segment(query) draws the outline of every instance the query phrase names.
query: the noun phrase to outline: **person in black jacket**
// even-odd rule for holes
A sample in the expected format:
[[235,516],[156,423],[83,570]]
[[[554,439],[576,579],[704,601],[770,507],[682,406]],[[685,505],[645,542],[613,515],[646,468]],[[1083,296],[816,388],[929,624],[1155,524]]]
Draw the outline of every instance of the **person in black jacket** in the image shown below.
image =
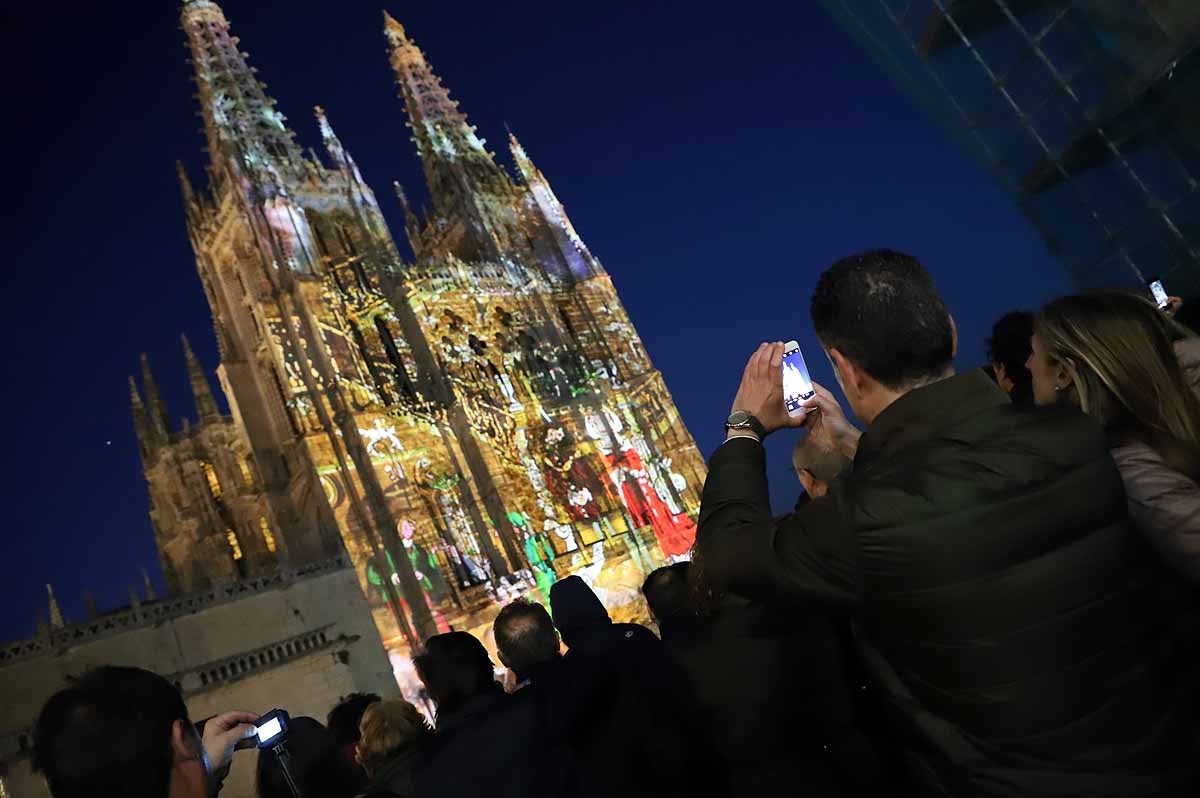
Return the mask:
[[417,670],[437,708],[435,734],[417,768],[414,780],[418,795],[451,798],[486,794],[490,797],[571,796],[571,763],[562,757],[542,757],[544,738],[537,709],[532,703],[507,694],[494,677],[493,665],[482,643],[466,632],[451,632],[430,637],[423,653],[413,659]]
[[706,740],[690,733],[688,722],[690,701],[683,678],[673,670],[658,638],[647,628],[637,624],[613,622],[600,600],[584,580],[574,574],[554,584],[549,595],[554,622],[569,649],[564,659],[573,667],[583,667],[581,660],[597,664],[615,680],[610,690],[611,706],[600,745],[591,746],[587,767],[592,774],[607,773],[611,794],[651,794],[661,796],[683,794],[706,774]]
[[[763,344],[746,365],[725,441],[712,457],[702,499],[697,548],[709,581],[751,599],[780,607],[815,601],[856,614],[856,641],[873,683],[883,696],[895,739],[920,794],[987,796],[1045,795],[1138,796],[1188,794],[1190,775],[1165,664],[1161,661],[1148,585],[1156,578],[1154,558],[1129,525],[1121,483],[1099,426],[1078,412],[1016,407],[978,370],[955,377],[952,362],[957,342],[954,323],[926,271],[912,257],[883,249],[842,259],[820,276],[812,301],[812,322],[854,412],[868,427],[861,435],[846,419],[832,394],[818,386],[805,418],[789,419],[782,398],[782,344]],[[770,514],[763,447],[758,434],[797,424],[854,459],[852,472],[832,486],[828,496],[775,523]]]
[[619,703],[620,681],[614,670],[595,658],[576,653],[569,658],[561,656],[559,636],[549,614],[541,604],[522,598],[503,607],[492,627],[500,660],[514,673],[516,701],[533,709],[539,736],[536,746],[539,762],[553,761],[569,775],[572,796],[609,796],[642,786],[637,782],[639,762],[621,762],[622,753],[635,758],[642,753],[629,751],[610,732]]

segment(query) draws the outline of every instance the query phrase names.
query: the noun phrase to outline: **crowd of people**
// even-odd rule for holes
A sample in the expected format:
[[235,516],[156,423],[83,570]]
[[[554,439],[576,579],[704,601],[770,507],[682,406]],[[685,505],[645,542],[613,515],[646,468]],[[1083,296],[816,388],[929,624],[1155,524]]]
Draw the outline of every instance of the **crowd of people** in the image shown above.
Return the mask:
[[[355,694],[332,710],[325,725],[312,718],[292,718],[284,757],[266,748],[257,755],[258,798],[380,798],[416,796],[623,796],[628,795],[1183,796],[1196,794],[1200,744],[1195,658],[1200,652],[1200,340],[1167,309],[1135,294],[1112,291],[1063,296],[1035,313],[1010,313],[995,324],[986,368],[955,373],[958,327],[926,270],[910,255],[879,249],[844,258],[820,275],[812,298],[811,321],[858,428],[826,386],[816,385],[803,413],[788,414],[782,396],[782,343],[763,343],[745,366],[724,443],[711,456],[692,559],[653,571],[642,588],[658,630],[613,621],[585,580],[572,575],[552,584],[548,609],[524,598],[503,606],[492,626],[504,683],[481,642],[465,631],[431,637],[413,662],[436,711],[428,718],[405,700]],[[255,728],[253,714],[231,712],[194,725],[177,691],[159,675],[105,666],[49,700],[35,728],[34,758],[54,797],[206,798]],[[800,429],[792,460],[805,494],[790,513],[775,517],[769,503],[763,437],[784,428]]]

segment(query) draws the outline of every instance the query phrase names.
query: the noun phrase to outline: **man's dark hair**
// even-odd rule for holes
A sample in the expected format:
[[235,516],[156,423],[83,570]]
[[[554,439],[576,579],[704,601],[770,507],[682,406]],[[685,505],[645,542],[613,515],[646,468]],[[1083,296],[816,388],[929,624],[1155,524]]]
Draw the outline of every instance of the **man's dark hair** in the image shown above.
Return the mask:
[[519,678],[524,678],[532,667],[551,660],[559,655],[559,641],[556,629],[550,615],[541,604],[521,598],[505,606],[498,615],[493,626],[497,647],[504,661]]
[[1034,316],[1030,313],[1022,311],[1013,311],[1004,315],[994,324],[991,337],[987,341],[989,362],[1003,364],[1007,376],[1017,382],[1023,377],[1029,379],[1026,363],[1031,353],[1031,339],[1034,329]]
[[361,719],[368,706],[381,700],[379,694],[356,692],[346,696],[328,712],[326,724],[336,743],[339,747],[352,743],[356,743],[361,739],[360,727]]
[[53,695],[44,705],[33,731],[33,768],[45,776],[53,798],[166,798],[174,762],[172,738],[173,723],[181,720],[186,734],[196,735],[179,690],[161,676],[138,668],[105,666],[87,672],[76,684]]
[[642,592],[653,615],[660,622],[683,612],[687,612],[690,608],[688,578],[690,562],[684,561],[659,568],[649,574],[642,586]]
[[819,277],[811,302],[811,316],[816,334],[826,349],[835,349],[881,384],[893,390],[901,390],[941,377],[953,361],[954,336],[949,314],[928,273],[914,257],[882,248],[857,254],[838,260]]
[[465,632],[449,632],[431,637],[426,643],[425,651],[413,659],[420,676],[436,706],[440,717],[456,710],[466,701],[483,692],[501,689],[494,676],[493,665],[485,648],[475,637]]

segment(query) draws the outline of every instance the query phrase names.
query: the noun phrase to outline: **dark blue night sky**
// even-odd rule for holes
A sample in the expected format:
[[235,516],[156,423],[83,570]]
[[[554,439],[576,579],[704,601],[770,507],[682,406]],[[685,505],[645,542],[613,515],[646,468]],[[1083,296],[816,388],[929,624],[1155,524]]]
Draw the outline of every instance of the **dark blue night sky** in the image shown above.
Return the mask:
[[[550,180],[588,246],[604,262],[696,440],[706,454],[717,444],[745,359],[762,339],[799,339],[818,382],[832,379],[808,327],[808,300],[816,275],[836,258],[862,248],[888,246],[911,251],[931,269],[960,325],[960,368],[980,364],[990,322],[1011,307],[1034,307],[1070,287],[1064,270],[984,169],[967,158],[814,3],[731,6],[725,2],[569,3],[529,0],[519,4],[425,2],[387,6],[421,47],[479,131],[501,152],[506,121]],[[101,610],[122,605],[144,566],[161,586],[125,385],[141,351],[149,353],[174,418],[194,414],[178,339],[185,331],[210,372],[218,364],[210,320],[187,241],[173,164],[180,158],[200,183],[205,155],[176,5],[170,0],[98,3],[49,0],[1,13],[6,42],[0,87],[5,99],[7,192],[5,287],[9,341],[4,397],[7,528],[3,536],[4,594],[0,640],[29,634],[51,581],[69,620],[84,617],[84,590],[93,591]],[[403,229],[390,182],[399,178],[414,199],[424,198],[420,172],[386,58],[379,1],[225,0],[223,9],[303,145],[320,144],[310,109],[320,103],[378,195],[395,233]],[[778,512],[787,509],[800,491],[787,470],[789,440],[771,444],[773,495]]]

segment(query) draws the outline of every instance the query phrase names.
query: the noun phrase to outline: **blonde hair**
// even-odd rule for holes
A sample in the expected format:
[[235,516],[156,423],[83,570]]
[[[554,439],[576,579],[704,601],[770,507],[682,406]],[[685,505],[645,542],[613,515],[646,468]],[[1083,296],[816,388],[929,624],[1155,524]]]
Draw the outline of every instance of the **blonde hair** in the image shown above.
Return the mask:
[[1102,291],[1063,297],[1044,307],[1034,326],[1051,362],[1063,362],[1074,379],[1069,397],[1086,413],[1098,419],[1115,439],[1135,438],[1155,449],[1172,467],[1193,478],[1200,477],[1200,402],[1188,386],[1174,352],[1167,324],[1154,304],[1124,292]]
[[425,739],[431,732],[425,717],[410,703],[402,699],[388,699],[371,704],[365,711],[360,723],[361,740],[358,744],[356,758],[370,776],[398,754]]

